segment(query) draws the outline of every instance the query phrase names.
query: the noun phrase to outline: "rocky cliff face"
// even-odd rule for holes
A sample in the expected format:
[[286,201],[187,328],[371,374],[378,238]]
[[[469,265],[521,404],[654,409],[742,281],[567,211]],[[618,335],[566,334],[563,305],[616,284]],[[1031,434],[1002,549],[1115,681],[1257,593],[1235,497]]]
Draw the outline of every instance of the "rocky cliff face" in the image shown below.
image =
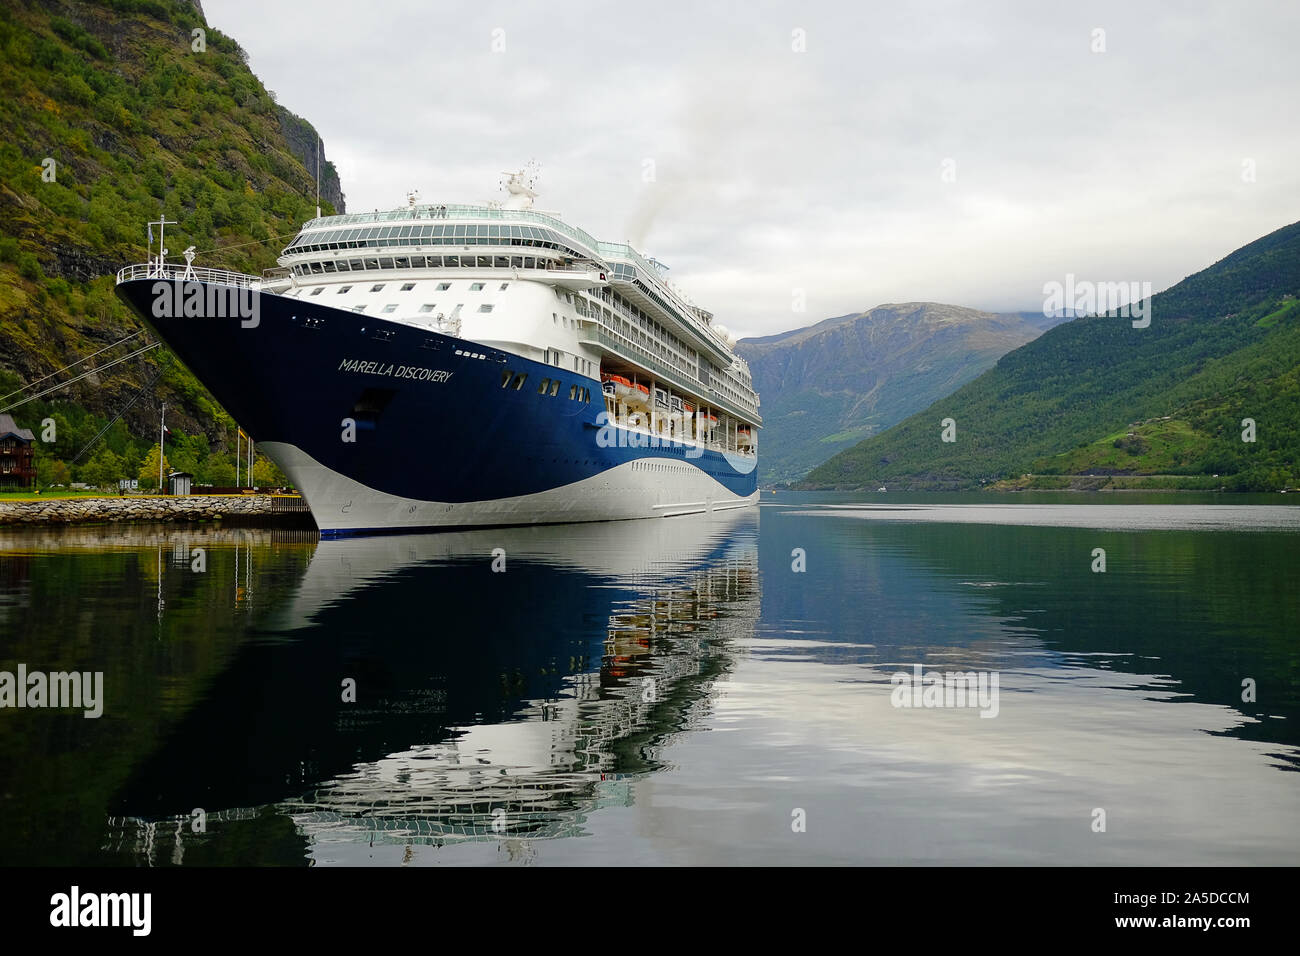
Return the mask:
[[114,274],[121,264],[113,258],[96,254],[84,248],[70,245],[52,244],[49,250],[51,257],[47,262],[45,269],[47,275],[78,283],[87,283],[108,275]]
[[[318,134],[310,123],[280,105],[279,114],[281,132],[291,152],[315,178],[316,172]],[[338,214],[346,212],[344,196],[336,169],[327,161],[323,140],[320,144],[319,162],[320,176],[319,186],[321,199],[332,204]]]
[[885,304],[863,313],[829,319],[809,327],[773,336],[743,339],[736,349],[750,363],[755,385],[761,396],[764,427],[760,437],[761,480],[766,483],[797,479],[839,451],[908,417],[986,371],[1004,354],[1039,336],[1043,328],[1021,316],[997,314],[937,303]]
[[[256,274],[274,264],[286,236],[315,214],[316,132],[309,122],[282,108],[248,66],[247,55],[237,42],[207,22],[196,0],[125,0],[109,3],[33,0],[20,4],[0,4],[0,89],[4,90],[6,150],[0,150],[0,395],[37,392],[22,388],[118,341],[127,343],[92,360],[87,368],[129,355],[140,323],[113,294],[116,269],[148,256],[146,224],[165,215],[172,262],[191,244],[198,250],[198,264]],[[215,448],[234,443],[233,427],[209,395],[180,365],[158,350],[136,356],[14,410],[24,427],[53,416],[67,438],[55,457],[72,459],[72,437],[89,439],[120,410],[131,442],[150,442],[156,433],[159,402],[167,402],[169,424],[177,433],[204,434]],[[321,156],[321,204],[343,210],[343,196],[337,173]],[[191,37],[201,27],[207,44],[196,50]]]

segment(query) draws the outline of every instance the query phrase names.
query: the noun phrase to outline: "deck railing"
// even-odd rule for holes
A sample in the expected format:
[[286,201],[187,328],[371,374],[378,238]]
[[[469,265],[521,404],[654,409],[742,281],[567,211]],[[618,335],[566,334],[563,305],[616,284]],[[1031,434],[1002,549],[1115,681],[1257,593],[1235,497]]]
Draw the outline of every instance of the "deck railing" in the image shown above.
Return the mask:
[[253,288],[259,286],[263,280],[259,277],[227,270],[198,267],[189,267],[178,264],[149,262],[126,266],[118,271],[116,282],[120,284],[126,281],[156,279],[164,281],[195,281],[216,283],[246,288]]
[[[422,204],[401,209],[381,212],[343,214],[310,220],[303,225],[302,230],[349,225],[426,220],[496,220],[538,223],[549,227],[586,246],[600,257],[617,258],[631,263],[644,275],[644,281],[664,294],[671,308],[681,313],[681,319],[709,341],[729,353],[731,349],[711,325],[700,317],[693,302],[652,263],[628,244],[603,242],[581,229],[567,223],[554,214],[533,210],[462,204]],[[606,272],[604,265],[597,257],[596,262]]]
[[705,403],[728,413],[742,422],[750,422],[761,425],[762,420],[756,410],[746,409],[698,380],[691,380],[685,373],[671,367],[636,343],[631,343],[615,336],[602,326],[591,322],[578,333],[581,340],[601,344],[618,356],[637,363],[651,371],[657,378],[674,386],[680,391],[692,395],[702,396]]
[[303,230],[329,226],[334,227],[346,225],[421,220],[437,221],[473,219],[533,222],[547,226],[585,245],[595,253],[599,242],[586,231],[568,224],[555,215],[533,210],[462,204],[422,204],[401,209],[381,212],[344,214],[310,220],[303,225]]

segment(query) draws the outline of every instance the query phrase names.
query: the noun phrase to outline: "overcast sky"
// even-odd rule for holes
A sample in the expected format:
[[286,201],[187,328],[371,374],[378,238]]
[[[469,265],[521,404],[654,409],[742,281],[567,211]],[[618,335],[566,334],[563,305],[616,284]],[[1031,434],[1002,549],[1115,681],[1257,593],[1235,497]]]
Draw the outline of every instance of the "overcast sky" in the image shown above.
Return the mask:
[[[1157,3],[827,2],[644,3],[279,0],[203,0],[208,20],[247,49],[253,69],[284,105],[313,122],[339,171],[350,212],[401,205],[412,187],[428,202],[478,202],[501,198],[500,174],[534,159],[541,165],[538,206],[608,241],[628,240],[672,266],[672,279],[738,335],[769,334],[890,302],[929,300],[997,311],[1042,308],[1045,281],[1148,281],[1159,291],[1252,240],[1300,218],[1300,84],[1293,59],[1300,34],[1300,2]],[[805,290],[806,312],[795,311],[796,290]]]

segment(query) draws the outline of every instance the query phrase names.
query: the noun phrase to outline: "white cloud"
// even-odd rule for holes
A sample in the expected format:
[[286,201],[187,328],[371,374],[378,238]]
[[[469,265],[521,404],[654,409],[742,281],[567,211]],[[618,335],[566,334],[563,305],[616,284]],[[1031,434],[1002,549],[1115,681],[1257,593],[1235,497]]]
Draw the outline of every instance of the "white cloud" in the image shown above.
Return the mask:
[[[1164,288],[1254,238],[1300,218],[1300,130],[1291,119],[1298,90],[1291,62],[1300,9],[1292,2],[1154,4],[1105,2],[1074,8],[1017,3],[863,4],[783,2],[717,6],[668,0],[657,5],[374,2],[363,8],[337,2],[207,0],[209,20],[244,45],[261,80],[320,130],[353,210],[396,206],[416,187],[428,202],[494,199],[500,173],[535,158],[543,165],[540,204],[604,239],[632,239],[673,266],[674,279],[738,334],[766,334],[892,301],[933,300],[989,309],[1038,309],[1042,284],[1070,273],[1099,280],[1142,279]],[[791,312],[791,288],[807,288],[808,312]],[[1092,30],[1105,29],[1107,52],[1090,52]],[[1258,164],[1255,184],[1240,180],[1245,157]],[[790,49],[795,28],[805,30],[807,51]],[[944,159],[955,161],[956,182],[941,180]],[[655,161],[656,182],[642,182],[646,159]],[[504,30],[505,51],[491,52],[497,28]]]

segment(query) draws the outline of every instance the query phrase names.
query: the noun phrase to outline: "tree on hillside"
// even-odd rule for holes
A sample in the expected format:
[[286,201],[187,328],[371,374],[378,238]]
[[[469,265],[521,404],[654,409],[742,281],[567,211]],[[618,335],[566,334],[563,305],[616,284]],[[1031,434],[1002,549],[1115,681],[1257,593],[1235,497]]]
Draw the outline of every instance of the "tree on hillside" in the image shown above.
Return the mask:
[[[140,467],[137,475],[142,489],[158,487],[159,477],[159,449],[155,444],[149,451]],[[162,460],[162,472],[164,479],[168,472],[169,465],[165,454]]]
[[204,460],[199,472],[203,479],[218,487],[229,487],[235,484],[235,469],[228,455],[212,452]]
[[256,455],[253,470],[253,485],[259,488],[278,487],[282,482],[277,481],[277,470],[269,459]]
[[119,479],[126,476],[123,470],[121,458],[117,455],[106,445],[101,445],[83,469],[83,478],[89,484],[101,487],[108,486],[115,486]]
[[38,487],[49,487],[60,484],[67,485],[71,479],[71,474],[65,462],[57,458],[37,454],[36,460],[37,480]]

